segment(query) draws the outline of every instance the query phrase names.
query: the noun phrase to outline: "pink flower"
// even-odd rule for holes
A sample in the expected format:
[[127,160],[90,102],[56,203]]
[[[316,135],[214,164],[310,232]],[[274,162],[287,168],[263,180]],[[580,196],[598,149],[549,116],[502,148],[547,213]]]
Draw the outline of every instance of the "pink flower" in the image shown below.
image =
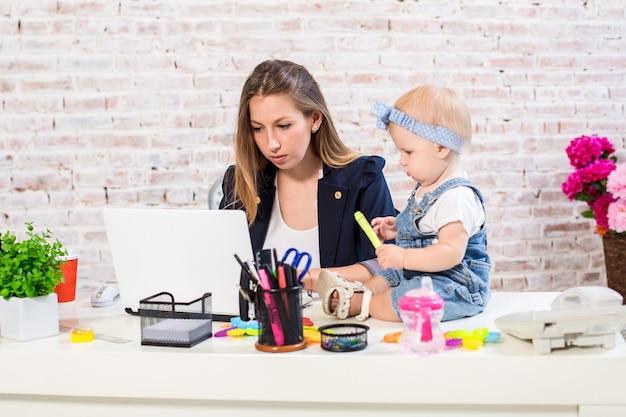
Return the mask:
[[608,175],[616,169],[616,165],[612,160],[604,159],[599,159],[581,168],[576,172],[580,172],[584,183],[592,183],[603,180],[607,179]]
[[608,206],[608,225],[610,229],[618,233],[626,232],[626,199],[619,199]]
[[622,164],[617,167],[615,171],[611,172],[608,177],[606,187],[608,192],[610,192],[614,197],[622,199],[626,199],[626,164]]
[[582,136],[581,137],[574,139],[566,149],[571,165],[577,168],[583,167],[593,161],[601,158],[603,154],[606,155],[612,154],[615,150],[612,144],[605,138]]
[[576,195],[582,191],[583,187],[582,174],[578,171],[573,171],[568,177],[566,181],[562,185],[562,189],[563,193],[567,196],[570,201],[575,199]]
[[583,201],[587,203],[588,208],[581,212],[582,217],[596,219],[596,231],[601,234],[613,232],[621,233],[626,232],[626,216],[625,212],[626,204],[626,164],[616,165],[617,157],[613,155],[615,151],[614,147],[606,137],[587,136],[583,135],[572,140],[566,150],[567,155],[574,170],[561,186],[562,191],[570,201]]
[[593,214],[596,220],[597,225],[601,226],[607,229],[609,229],[608,211],[610,206],[614,199],[610,194],[604,194],[597,199],[592,205]]

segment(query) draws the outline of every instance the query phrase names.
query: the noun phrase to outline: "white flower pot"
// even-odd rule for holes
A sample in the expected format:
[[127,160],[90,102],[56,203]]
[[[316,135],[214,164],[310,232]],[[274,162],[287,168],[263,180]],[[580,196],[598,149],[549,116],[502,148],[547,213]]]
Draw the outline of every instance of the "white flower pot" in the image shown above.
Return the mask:
[[23,298],[11,297],[8,301],[0,297],[0,335],[9,338],[20,341],[26,341],[53,336],[59,334],[59,318],[57,293],[53,293],[48,295],[31,298]]

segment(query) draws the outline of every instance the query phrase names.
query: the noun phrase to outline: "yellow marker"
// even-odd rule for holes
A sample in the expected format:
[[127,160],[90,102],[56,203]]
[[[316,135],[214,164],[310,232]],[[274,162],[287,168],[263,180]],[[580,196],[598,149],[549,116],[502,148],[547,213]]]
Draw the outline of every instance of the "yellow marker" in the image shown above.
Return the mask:
[[364,232],[371,242],[374,248],[377,249],[381,244],[380,240],[370,225],[365,217],[362,212],[356,211],[354,214],[355,219]]

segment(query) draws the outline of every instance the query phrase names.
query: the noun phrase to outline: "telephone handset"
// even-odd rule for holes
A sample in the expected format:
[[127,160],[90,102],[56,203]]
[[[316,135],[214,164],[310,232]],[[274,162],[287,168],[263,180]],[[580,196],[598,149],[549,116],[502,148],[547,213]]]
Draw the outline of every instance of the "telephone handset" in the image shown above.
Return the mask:
[[623,297],[616,291],[610,288],[602,286],[582,286],[567,289],[557,296],[551,305],[551,310],[561,310],[602,307],[610,307],[622,305]]
[[495,325],[502,331],[521,339],[532,339],[535,350],[539,353],[550,353],[553,348],[563,348],[571,346],[588,346],[601,345],[607,349],[613,348],[615,344],[615,334],[623,330],[626,323],[626,306],[622,305],[623,297],[615,291],[607,287],[597,286],[582,286],[568,289],[559,294],[551,304],[551,310],[542,311],[514,313],[495,318]]

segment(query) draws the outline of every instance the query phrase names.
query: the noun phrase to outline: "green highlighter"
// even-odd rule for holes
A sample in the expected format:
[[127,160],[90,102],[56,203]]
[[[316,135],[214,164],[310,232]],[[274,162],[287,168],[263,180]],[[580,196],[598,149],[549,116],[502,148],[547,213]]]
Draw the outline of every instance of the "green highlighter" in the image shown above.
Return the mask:
[[361,211],[357,211],[353,214],[355,219],[359,225],[371,242],[374,248],[376,249],[381,246],[381,242],[371,226]]

